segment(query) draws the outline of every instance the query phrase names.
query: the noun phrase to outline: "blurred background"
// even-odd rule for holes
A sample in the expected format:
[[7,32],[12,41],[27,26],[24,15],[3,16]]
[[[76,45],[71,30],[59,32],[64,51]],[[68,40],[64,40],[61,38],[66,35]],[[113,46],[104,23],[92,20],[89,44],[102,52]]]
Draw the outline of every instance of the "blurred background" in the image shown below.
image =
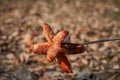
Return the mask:
[[[94,73],[94,75],[97,79],[98,80],[106,80],[110,79],[115,80],[120,80],[120,61],[120,41],[116,41],[97,44],[91,44],[86,46],[87,50],[83,54],[73,55],[67,55],[68,58],[72,66],[72,67],[74,74],[70,75],[64,73],[56,62],[51,63],[47,63],[46,56],[42,55],[36,56],[39,60],[39,62],[35,63],[21,63],[26,60],[26,56],[30,53],[27,49],[29,45],[33,43],[44,42],[46,41],[42,28],[42,27],[44,23],[48,23],[51,27],[55,33],[62,29],[68,30],[71,37],[71,42],[79,43],[87,41],[91,41],[104,39],[109,38],[120,37],[120,0],[0,0],[0,79],[3,80],[47,80],[51,79],[56,80],[64,80],[62,79],[69,80],[73,79],[78,80],[82,80],[82,78],[87,76],[87,77],[91,78],[88,74]],[[16,57],[18,60],[21,64],[16,61]],[[19,56],[22,55],[22,57]]]

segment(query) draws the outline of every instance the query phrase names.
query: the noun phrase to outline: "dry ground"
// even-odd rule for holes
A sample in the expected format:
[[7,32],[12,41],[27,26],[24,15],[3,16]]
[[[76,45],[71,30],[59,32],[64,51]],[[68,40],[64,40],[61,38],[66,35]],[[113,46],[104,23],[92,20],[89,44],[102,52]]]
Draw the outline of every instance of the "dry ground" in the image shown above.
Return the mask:
[[[46,59],[46,56],[42,55],[39,55],[39,62],[19,63],[15,62],[12,57],[16,57],[19,58],[20,53],[21,54],[31,54],[27,50],[28,47],[25,40],[27,40],[30,38],[31,34],[34,34],[33,43],[42,42],[46,41],[42,30],[43,23],[47,23],[51,26],[55,33],[56,32],[62,29],[68,30],[70,34],[72,41],[73,42],[78,43],[86,41],[90,41],[108,38],[116,37],[120,37],[120,0],[0,0],[0,80],[64,80],[116,80],[120,80],[120,41],[109,42],[98,44],[94,44],[88,45],[86,46],[87,50],[87,51],[82,54],[74,55],[67,55],[72,65],[73,71],[74,73],[70,75],[71,74],[66,74],[60,69],[58,65],[53,62],[54,63],[48,63]],[[25,38],[22,37],[24,36]]]

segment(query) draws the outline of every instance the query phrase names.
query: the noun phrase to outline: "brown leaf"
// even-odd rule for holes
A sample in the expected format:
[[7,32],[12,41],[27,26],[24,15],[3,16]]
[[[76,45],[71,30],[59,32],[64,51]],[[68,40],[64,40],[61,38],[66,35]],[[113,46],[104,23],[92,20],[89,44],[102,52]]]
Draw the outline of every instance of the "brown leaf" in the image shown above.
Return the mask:
[[11,53],[9,54],[6,55],[6,56],[8,60],[5,61],[5,63],[16,64],[20,63],[19,62],[17,58]]
[[29,55],[25,53],[21,53],[19,56],[20,62],[23,63],[27,63],[29,59]]

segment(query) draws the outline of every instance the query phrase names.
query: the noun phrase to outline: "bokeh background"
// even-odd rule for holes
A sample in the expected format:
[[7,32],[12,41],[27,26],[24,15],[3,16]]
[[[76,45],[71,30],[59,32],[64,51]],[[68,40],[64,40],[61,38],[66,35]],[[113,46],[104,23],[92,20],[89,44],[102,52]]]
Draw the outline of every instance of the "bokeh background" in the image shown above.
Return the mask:
[[[67,55],[68,59],[69,59],[73,69],[74,74],[66,74],[61,70],[59,66],[56,62],[51,63],[47,63],[46,56],[42,55],[37,56],[38,62],[28,63],[21,63],[26,60],[26,56],[31,53],[27,50],[27,49],[30,44],[32,43],[45,42],[46,40],[43,32],[42,27],[44,23],[48,23],[51,27],[55,33],[62,29],[68,30],[71,37],[71,42],[79,43],[87,41],[91,41],[104,39],[109,38],[120,37],[120,0],[0,0],[0,80],[64,80],[69,80],[73,79],[78,80],[89,80],[90,77],[91,79],[92,80],[108,80],[110,79],[115,80],[119,80],[120,78],[120,61],[120,41],[115,41],[97,44],[91,44],[86,46],[86,50],[87,51],[82,54],[74,55]],[[16,58],[19,59],[20,64],[16,60]],[[91,78],[91,74],[92,72],[92,76]],[[22,55],[22,57],[19,56]]]

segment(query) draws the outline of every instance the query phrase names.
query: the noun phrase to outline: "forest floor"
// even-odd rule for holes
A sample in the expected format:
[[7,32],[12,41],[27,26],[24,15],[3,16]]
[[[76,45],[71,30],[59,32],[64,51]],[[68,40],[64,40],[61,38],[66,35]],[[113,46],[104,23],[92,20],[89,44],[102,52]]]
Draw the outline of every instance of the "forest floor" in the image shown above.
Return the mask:
[[[54,32],[58,32],[59,30],[64,29],[68,31],[71,37],[71,42],[78,43],[82,43],[80,42],[99,40],[109,38],[120,37],[120,0],[0,0],[0,80],[120,80],[120,41],[114,41],[103,43],[86,45],[86,50],[83,54],[71,55],[67,55],[68,58],[72,66],[73,72],[73,74],[70,74],[64,73],[56,62],[50,63],[47,60],[45,55],[39,55],[35,57],[39,60],[36,62],[32,61],[30,62],[28,58],[27,55],[32,53],[28,51],[29,39],[31,39],[31,35],[34,35],[32,41],[33,43],[44,42],[46,41],[42,28],[42,27],[44,23],[48,23],[52,28]],[[27,59],[29,62],[26,62],[26,57]]]

